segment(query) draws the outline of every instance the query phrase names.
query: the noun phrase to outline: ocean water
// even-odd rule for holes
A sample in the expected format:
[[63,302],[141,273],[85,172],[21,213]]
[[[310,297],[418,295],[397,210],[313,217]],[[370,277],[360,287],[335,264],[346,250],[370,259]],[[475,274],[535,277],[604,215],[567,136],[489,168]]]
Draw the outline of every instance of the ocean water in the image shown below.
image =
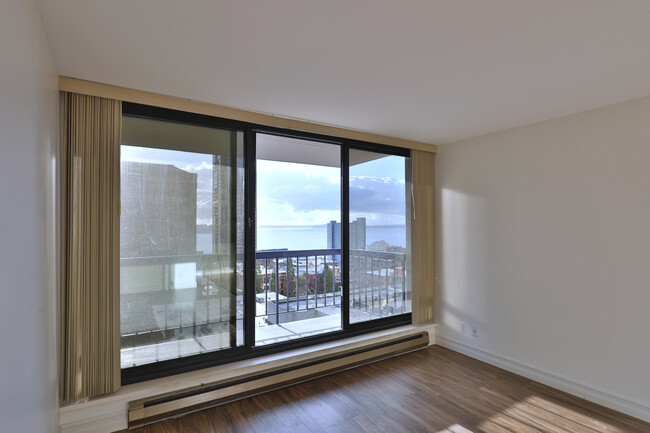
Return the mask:
[[[257,250],[286,248],[292,250],[323,249],[327,248],[327,230],[325,224],[316,226],[261,226],[257,228]],[[368,245],[381,239],[390,245],[406,247],[406,226],[366,226],[366,241]],[[211,234],[197,234],[197,249],[208,254],[212,252],[211,239]]]

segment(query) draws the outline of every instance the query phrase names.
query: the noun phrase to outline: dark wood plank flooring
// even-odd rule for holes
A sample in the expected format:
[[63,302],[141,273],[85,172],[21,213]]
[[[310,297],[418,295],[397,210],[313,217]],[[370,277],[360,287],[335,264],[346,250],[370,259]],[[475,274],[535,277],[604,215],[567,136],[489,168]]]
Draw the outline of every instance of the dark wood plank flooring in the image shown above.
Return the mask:
[[432,346],[427,349],[350,370],[193,414],[144,427],[133,431],[139,433],[296,432],[312,433],[333,432],[343,433],[366,432],[452,432],[456,433],[479,432],[582,432],[586,433],[607,432],[650,433],[650,424],[581,399],[438,346]]

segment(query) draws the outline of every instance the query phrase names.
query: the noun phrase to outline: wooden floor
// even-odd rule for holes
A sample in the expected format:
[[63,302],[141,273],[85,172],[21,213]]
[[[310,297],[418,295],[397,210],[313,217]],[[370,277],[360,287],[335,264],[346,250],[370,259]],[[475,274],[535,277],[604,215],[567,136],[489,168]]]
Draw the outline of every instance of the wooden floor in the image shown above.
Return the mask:
[[151,425],[134,431],[138,433],[283,432],[338,432],[343,433],[366,432],[583,432],[632,432],[637,433],[650,432],[650,424],[602,407],[438,346],[432,346],[423,350],[236,402],[183,417]]

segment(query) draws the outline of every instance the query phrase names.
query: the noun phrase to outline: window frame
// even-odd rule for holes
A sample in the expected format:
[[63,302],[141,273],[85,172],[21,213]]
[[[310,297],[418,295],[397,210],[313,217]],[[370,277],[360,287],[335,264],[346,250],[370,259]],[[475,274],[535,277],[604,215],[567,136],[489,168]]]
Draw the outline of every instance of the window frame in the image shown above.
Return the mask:
[[[274,127],[194,113],[129,102],[122,102],[122,115],[211,127],[233,131],[243,131],[244,137],[244,276],[244,342],[243,346],[209,352],[121,369],[121,382],[125,385],[238,361],[342,339],[412,323],[412,312],[350,324],[349,316],[349,149],[357,149],[411,158],[410,149],[326,135]],[[341,256],[345,258],[341,261],[343,294],[341,303],[342,329],[338,331],[256,347],[254,334],[255,282],[255,257],[256,139],[258,133],[327,143],[341,146]]]

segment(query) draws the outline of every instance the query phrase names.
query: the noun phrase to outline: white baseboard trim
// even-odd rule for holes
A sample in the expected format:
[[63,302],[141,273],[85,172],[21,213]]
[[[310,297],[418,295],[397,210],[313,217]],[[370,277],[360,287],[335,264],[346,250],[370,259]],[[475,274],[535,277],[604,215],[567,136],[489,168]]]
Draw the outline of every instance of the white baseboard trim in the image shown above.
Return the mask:
[[435,343],[441,346],[525,377],[576,396],[645,421],[650,423],[650,408],[642,403],[576,382],[570,379],[546,372],[527,364],[486,351],[472,347],[452,339],[437,335]]
[[119,410],[119,414],[114,414],[107,416],[100,416],[90,417],[84,420],[75,422],[69,422],[65,424],[61,424],[59,432],[72,433],[108,433],[126,429],[123,412]]
[[142,398],[217,380],[239,373],[262,368],[269,365],[279,365],[300,358],[307,359],[312,356],[317,356],[319,351],[332,352],[373,340],[378,341],[400,335],[405,335],[420,331],[427,331],[429,335],[429,345],[435,344],[436,324],[412,325],[385,330],[337,341],[243,361],[140,383],[123,387],[114,394],[59,408],[59,433],[109,433],[127,428],[128,402]]

